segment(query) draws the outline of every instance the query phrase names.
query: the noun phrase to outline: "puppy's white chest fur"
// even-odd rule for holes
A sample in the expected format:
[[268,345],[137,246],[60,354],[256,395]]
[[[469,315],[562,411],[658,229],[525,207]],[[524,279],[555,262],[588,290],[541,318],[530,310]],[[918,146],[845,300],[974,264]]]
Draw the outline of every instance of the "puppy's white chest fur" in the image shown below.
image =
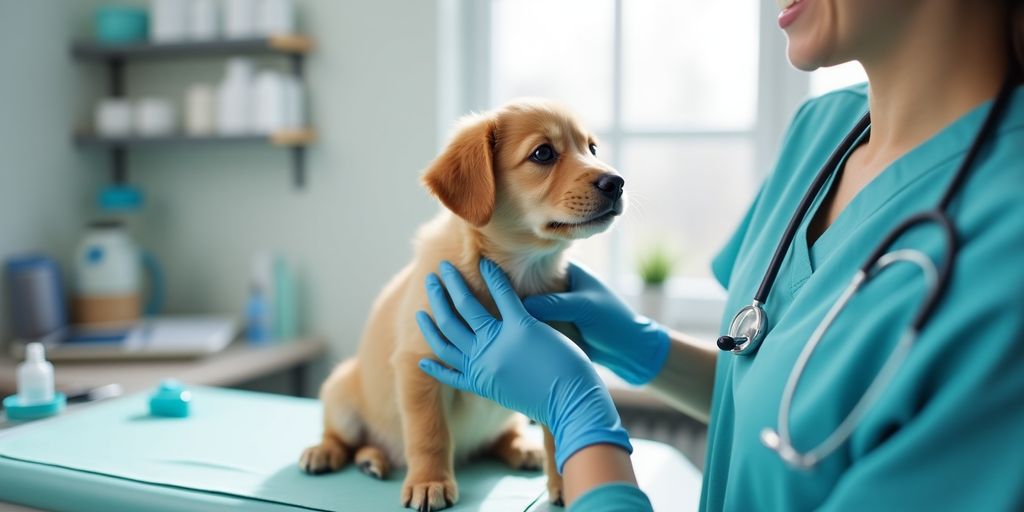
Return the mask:
[[455,391],[452,400],[451,414],[449,418],[456,460],[464,460],[491,446],[518,414],[502,407],[494,402],[470,393]]

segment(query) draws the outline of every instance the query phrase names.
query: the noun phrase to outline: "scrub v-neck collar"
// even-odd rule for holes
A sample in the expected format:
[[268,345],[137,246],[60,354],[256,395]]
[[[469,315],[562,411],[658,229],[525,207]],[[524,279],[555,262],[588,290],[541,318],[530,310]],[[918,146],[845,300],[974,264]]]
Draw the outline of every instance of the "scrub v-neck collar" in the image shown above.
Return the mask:
[[[798,233],[794,238],[792,274],[789,289],[792,296],[796,295],[801,287],[845,239],[883,206],[917,181],[926,178],[952,160],[960,158],[977,135],[977,129],[992,104],[990,99],[949,124],[934,135],[895,160],[860,190],[812,245],[808,245],[807,232],[811,220],[817,215],[821,204],[836,184],[837,172],[833,172],[825,186],[819,192],[811,208],[802,221]],[[868,129],[844,156],[839,168],[844,166],[849,155],[870,134]],[[939,190],[944,190],[946,184],[943,180]]]

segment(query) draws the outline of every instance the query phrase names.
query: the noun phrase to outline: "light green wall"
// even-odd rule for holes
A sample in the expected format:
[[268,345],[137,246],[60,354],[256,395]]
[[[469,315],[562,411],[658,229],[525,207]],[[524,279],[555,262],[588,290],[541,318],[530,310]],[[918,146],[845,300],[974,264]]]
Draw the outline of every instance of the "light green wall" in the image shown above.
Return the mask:
[[[250,144],[231,144],[131,150],[129,179],[143,188],[148,202],[136,237],[163,261],[169,285],[169,312],[240,314],[246,291],[250,253],[259,249],[279,249],[299,267],[307,289],[302,314],[307,330],[328,336],[334,358],[353,352],[373,298],[388,278],[410,259],[410,240],[416,228],[438,208],[418,183],[418,173],[434,155],[439,138],[438,99],[437,1],[403,0],[299,0],[301,28],[318,42],[306,66],[312,120],[319,134],[318,143],[308,152],[308,184],[302,191],[293,188],[287,151]],[[31,111],[19,105],[19,115],[0,118],[0,130],[19,133],[19,148],[13,160],[4,155],[0,228],[5,248],[29,245],[37,239],[66,254],[98,180],[107,179],[106,156],[93,150],[76,151],[66,143],[73,110],[86,112],[95,94],[78,94],[69,68],[52,55],[42,60],[36,50],[11,52],[4,44],[5,58],[36,70],[13,85],[2,79],[5,103],[14,86],[45,114],[45,123],[29,133],[17,119]],[[179,103],[186,85],[196,81],[215,83],[222,75],[221,59],[128,64],[128,96],[155,94],[173,96]],[[87,22],[94,2],[78,3],[68,12],[38,5],[50,2],[17,2],[18,11],[32,11],[37,19],[28,24],[3,22],[41,42],[47,54],[67,55],[67,30],[70,16]],[[10,219],[10,215],[39,219],[30,226]],[[32,86],[48,76],[45,87]],[[7,196],[19,196],[10,205]]]
[[[72,64],[66,44],[80,24],[70,0],[30,1],[0,0],[0,260],[21,252],[43,252],[59,259],[66,266],[83,222],[83,214],[98,175],[92,172],[97,163],[94,157],[77,153],[71,143],[71,126],[76,114],[76,97],[83,91],[88,93],[94,72]],[[8,337],[10,323],[4,278],[0,272],[0,287],[5,293],[0,296],[0,341]]]

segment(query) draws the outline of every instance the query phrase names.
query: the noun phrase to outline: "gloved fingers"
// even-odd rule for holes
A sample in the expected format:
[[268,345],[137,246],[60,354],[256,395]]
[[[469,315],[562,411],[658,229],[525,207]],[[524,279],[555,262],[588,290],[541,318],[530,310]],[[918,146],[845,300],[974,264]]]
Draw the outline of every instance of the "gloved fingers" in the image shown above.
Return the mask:
[[486,285],[494,300],[503,319],[519,318],[529,315],[504,271],[494,262],[486,258],[481,258],[480,265],[480,270]]
[[460,371],[465,371],[465,357],[464,353],[446,339],[441,331],[427,313],[423,311],[416,312],[416,320],[420,330],[424,337],[428,345],[437,356],[448,365]]
[[493,323],[496,319],[482,306],[463,279],[459,271],[449,262],[443,261],[440,266],[440,277],[458,312],[472,330],[476,332]]
[[445,367],[439,363],[430,359],[421,359],[418,366],[423,371],[441,383],[460,390],[472,391],[469,387],[464,374],[461,372]]
[[569,289],[574,291],[587,288],[591,288],[596,284],[601,288],[605,288],[587,267],[570,260],[568,273]]
[[552,321],[573,322],[579,317],[578,299],[575,298],[573,292],[568,293],[561,293],[530,296],[525,298],[522,303],[527,312],[538,319],[545,321]]
[[425,286],[432,315],[439,329],[447,339],[465,353],[469,353],[472,349],[476,336],[457,313],[453,310],[445,288],[437,276],[431,272],[426,279]]

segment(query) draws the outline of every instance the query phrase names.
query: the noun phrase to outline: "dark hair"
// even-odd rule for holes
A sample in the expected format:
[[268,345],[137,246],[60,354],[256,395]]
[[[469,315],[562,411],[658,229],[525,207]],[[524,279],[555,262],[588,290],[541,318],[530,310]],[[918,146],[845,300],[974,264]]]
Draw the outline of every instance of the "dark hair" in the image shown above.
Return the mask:
[[1009,16],[1010,28],[1009,33],[1010,41],[1010,47],[1012,54],[1012,61],[1015,65],[1018,79],[1024,78],[1024,0],[1009,0]]

